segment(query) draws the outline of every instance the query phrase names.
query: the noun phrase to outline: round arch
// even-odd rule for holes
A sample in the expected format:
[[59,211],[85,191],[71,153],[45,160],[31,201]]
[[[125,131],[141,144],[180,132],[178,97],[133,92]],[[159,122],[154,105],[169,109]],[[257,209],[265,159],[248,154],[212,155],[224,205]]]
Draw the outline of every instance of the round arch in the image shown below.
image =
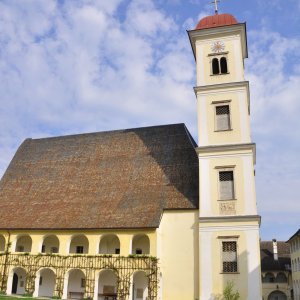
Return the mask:
[[63,299],[77,298],[81,299],[84,298],[85,288],[86,276],[84,271],[80,269],[70,269],[66,272],[65,276],[64,281]]
[[8,277],[7,285],[7,289],[6,293],[7,295],[16,294],[21,295],[25,293],[26,280],[27,270],[21,267],[15,267],[10,270]]
[[120,241],[117,235],[113,234],[109,234],[102,236],[99,243],[99,254],[120,254]]
[[280,291],[274,291],[270,293],[268,297],[268,300],[287,300],[287,298],[286,294]]
[[286,283],[287,281],[287,277],[283,272],[279,272],[276,277],[276,282],[279,283]]
[[30,236],[26,234],[22,235],[18,235],[16,239],[15,252],[31,252],[32,244],[32,240]]
[[118,278],[116,272],[110,269],[104,269],[106,270],[101,270],[98,274],[98,279],[95,283],[94,300],[105,300],[107,296],[108,297],[117,297],[118,282]]
[[71,254],[77,253],[78,254],[87,254],[89,251],[89,241],[87,237],[83,234],[78,234],[80,235],[75,235],[71,237],[70,241],[69,252]]
[[131,292],[132,294],[130,299],[137,300],[146,300],[148,296],[148,279],[147,274],[143,271],[136,271],[132,276],[132,285]]
[[139,235],[135,235],[132,240],[132,254],[149,254],[150,252],[150,241],[149,237],[145,234],[137,234]]
[[44,235],[41,247],[41,252],[44,253],[58,253],[59,251],[60,242],[58,237],[54,234]]
[[269,272],[268,273],[267,272],[263,278],[263,282],[266,283],[270,283],[275,281],[275,277],[273,273]]
[[35,291],[33,295],[35,297],[50,297],[50,298],[54,296],[54,292],[56,279],[56,273],[54,269],[50,268],[42,268],[37,272],[35,282]]

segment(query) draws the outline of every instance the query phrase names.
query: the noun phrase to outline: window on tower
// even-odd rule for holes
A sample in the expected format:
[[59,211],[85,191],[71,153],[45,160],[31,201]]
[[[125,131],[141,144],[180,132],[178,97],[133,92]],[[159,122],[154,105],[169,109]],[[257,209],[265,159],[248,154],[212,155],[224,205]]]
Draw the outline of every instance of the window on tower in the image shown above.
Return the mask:
[[218,105],[220,106],[216,106],[216,131],[222,131],[229,130],[231,129],[230,114],[230,109],[229,105]]
[[216,58],[215,57],[212,61],[212,73],[215,75],[219,74],[220,72],[219,60]]
[[213,75],[228,74],[228,64],[227,57],[223,55],[223,56],[214,57],[211,61],[211,74]]
[[227,59],[224,57],[223,56],[220,60],[221,74],[227,74],[228,72],[227,63]]
[[238,271],[237,254],[237,242],[235,241],[223,241],[222,244],[222,272],[225,273],[235,273]]
[[234,177],[233,170],[227,171],[228,170],[224,171],[219,171],[219,184],[220,200],[229,200],[234,199]]

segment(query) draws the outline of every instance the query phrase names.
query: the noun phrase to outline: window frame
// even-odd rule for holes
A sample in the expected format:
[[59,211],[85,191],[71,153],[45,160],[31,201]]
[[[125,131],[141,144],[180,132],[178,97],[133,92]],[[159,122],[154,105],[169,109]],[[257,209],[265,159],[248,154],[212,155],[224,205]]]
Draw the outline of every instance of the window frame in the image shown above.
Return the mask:
[[[215,168],[217,172],[218,191],[218,201],[233,201],[237,200],[236,191],[236,180],[235,171],[236,167],[235,165],[233,166],[221,166],[215,167]],[[229,199],[221,199],[221,191],[220,176],[220,172],[232,172],[233,174],[233,198]]]
[[[239,247],[238,240],[239,236],[221,236],[217,238],[219,239],[220,259],[220,274],[229,274],[227,275],[234,274],[239,274],[239,264],[240,266],[239,259]],[[235,272],[225,272],[223,266],[223,261],[224,263],[223,256],[223,242],[235,242],[236,244],[236,261],[237,267]]]
[[[231,113],[232,109],[231,100],[222,100],[220,101],[212,101],[213,108],[214,112],[214,132],[224,132],[231,131],[233,130],[232,123],[232,115]],[[228,106],[229,108],[229,128],[227,129],[217,129],[217,107],[221,107],[219,106]]]
[[[210,76],[213,76],[226,75],[230,74],[229,69],[229,61],[228,56],[229,52],[227,50],[226,52],[214,53],[212,53],[208,54],[210,67]],[[219,69],[219,73],[215,74],[213,72],[213,65],[212,63],[214,58],[216,58],[218,59]],[[223,58],[223,56],[226,60],[227,66],[227,73],[222,73],[221,70],[221,58]]]

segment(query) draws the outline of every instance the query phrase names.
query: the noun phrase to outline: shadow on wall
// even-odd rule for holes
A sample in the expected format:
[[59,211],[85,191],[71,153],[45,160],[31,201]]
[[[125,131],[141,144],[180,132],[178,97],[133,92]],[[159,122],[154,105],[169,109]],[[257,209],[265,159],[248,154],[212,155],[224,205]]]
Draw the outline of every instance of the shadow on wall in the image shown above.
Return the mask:
[[[179,199],[170,199],[171,193],[174,198],[179,197],[186,198],[180,202],[188,201],[185,208],[198,207],[199,195],[199,164],[197,155],[195,151],[196,144],[192,137],[187,130],[184,124],[176,124],[167,126],[159,126],[150,130],[137,129],[133,132],[143,143],[148,153],[146,154],[147,158],[141,159],[141,155],[136,155],[133,162],[137,166],[133,169],[139,174],[134,174],[134,178],[139,179],[143,179],[152,190],[155,184],[162,189],[160,196],[161,204],[165,207],[172,206],[171,201],[176,201]],[[157,163],[156,167],[153,163],[153,159]]]
[[[231,282],[233,283],[233,292],[239,292],[240,297],[236,299],[242,300],[262,300],[261,273],[261,269],[260,265],[254,266],[256,267],[251,269],[253,270],[249,270],[248,262],[249,260],[249,256],[248,252],[243,251],[238,257],[238,273],[229,273],[223,274],[223,278],[220,283],[220,290],[224,291],[227,284]],[[219,293],[220,294],[212,294],[208,300],[221,300],[234,299],[236,298],[225,298],[223,294]],[[257,289],[257,282],[259,282],[259,286]],[[222,256],[220,259],[222,260]]]

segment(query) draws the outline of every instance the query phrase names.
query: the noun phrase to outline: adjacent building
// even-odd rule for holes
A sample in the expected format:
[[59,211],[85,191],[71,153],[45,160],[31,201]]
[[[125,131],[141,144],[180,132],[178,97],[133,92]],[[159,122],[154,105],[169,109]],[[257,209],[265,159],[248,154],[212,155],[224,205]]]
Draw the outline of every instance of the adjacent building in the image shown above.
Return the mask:
[[195,29],[188,32],[196,64],[197,77],[195,90],[198,119],[198,145],[194,140],[184,124],[169,125],[39,139],[26,139],[19,148],[0,182],[0,290],[9,294],[32,294],[38,296],[69,298],[90,298],[96,300],[147,300],[213,300],[219,298],[228,282],[232,282],[243,300],[262,300],[259,237],[260,217],[257,213],[254,172],[255,158],[255,146],[252,142],[250,132],[250,99],[249,84],[244,77],[244,60],[248,55],[245,23],[240,23],[231,14],[217,14],[201,19]]
[[293,299],[293,289],[291,269],[290,248],[289,244],[285,242],[279,241],[274,239],[271,241],[264,241],[260,242],[261,252],[261,264],[262,280],[263,300],[288,300]]
[[295,234],[291,236],[289,240],[287,242],[290,246],[291,256],[292,276],[293,283],[294,299],[296,300],[300,300],[300,228]]

